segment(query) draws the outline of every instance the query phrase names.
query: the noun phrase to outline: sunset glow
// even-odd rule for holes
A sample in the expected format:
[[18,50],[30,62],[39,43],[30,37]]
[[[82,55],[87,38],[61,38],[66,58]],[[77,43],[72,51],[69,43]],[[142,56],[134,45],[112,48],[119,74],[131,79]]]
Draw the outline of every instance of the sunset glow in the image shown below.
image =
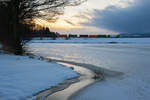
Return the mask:
[[[102,10],[108,7],[109,6],[123,7],[122,8],[129,6],[134,0],[104,0],[88,0],[88,1],[84,3],[79,6],[75,7],[66,7],[64,13],[64,15],[61,15],[58,20],[54,23],[52,21],[52,23],[41,19],[37,19],[35,20],[36,24],[41,26],[48,27],[52,30],[57,31],[63,34],[69,32],[73,34],[80,33],[88,34],[92,34],[103,33],[107,34],[110,33],[114,33],[116,32],[109,31],[100,27],[92,26],[86,26],[81,23],[91,22],[90,21],[94,15],[93,16],[93,11],[96,9]],[[90,33],[87,32],[85,29],[87,29],[89,28]],[[71,30],[75,30],[79,29],[78,32],[76,30],[75,32]]]

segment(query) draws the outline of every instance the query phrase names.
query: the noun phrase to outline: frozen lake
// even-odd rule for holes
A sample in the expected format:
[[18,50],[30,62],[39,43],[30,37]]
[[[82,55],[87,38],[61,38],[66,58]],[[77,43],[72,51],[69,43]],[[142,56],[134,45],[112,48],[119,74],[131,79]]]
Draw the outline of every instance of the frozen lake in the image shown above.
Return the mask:
[[101,44],[97,43],[87,43],[85,44],[81,43],[75,44],[77,43],[30,43],[29,46],[30,47],[32,52],[36,54],[50,58],[59,59],[66,61],[70,61],[94,65],[99,67],[108,69],[114,71],[123,72],[124,74],[123,76],[119,77],[111,77],[107,78],[102,82],[98,82],[95,84],[73,95],[70,99],[75,100],[150,100],[150,68],[150,43],[128,43],[124,44],[124,43],[111,44],[105,43]]

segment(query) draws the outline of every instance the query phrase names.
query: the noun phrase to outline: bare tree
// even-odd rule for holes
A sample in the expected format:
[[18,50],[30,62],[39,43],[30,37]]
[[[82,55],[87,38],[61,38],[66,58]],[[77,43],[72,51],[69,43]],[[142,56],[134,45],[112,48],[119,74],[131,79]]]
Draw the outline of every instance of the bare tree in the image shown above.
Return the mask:
[[[53,21],[57,20],[58,16],[62,14],[63,14],[64,8],[67,6],[76,6],[80,4],[86,0],[1,0],[0,3],[0,9],[1,13],[5,11],[6,11],[5,14],[8,18],[3,18],[7,20],[5,21],[8,22],[6,26],[9,31],[8,30],[8,34],[12,34],[11,36],[12,40],[7,44],[11,44],[9,46],[15,50],[15,52],[17,51],[21,51],[22,47],[23,36],[23,30],[20,30],[25,26],[28,24],[32,24],[30,23],[33,19],[38,18],[40,18],[48,20],[52,20]],[[12,42],[13,40],[13,44]]]

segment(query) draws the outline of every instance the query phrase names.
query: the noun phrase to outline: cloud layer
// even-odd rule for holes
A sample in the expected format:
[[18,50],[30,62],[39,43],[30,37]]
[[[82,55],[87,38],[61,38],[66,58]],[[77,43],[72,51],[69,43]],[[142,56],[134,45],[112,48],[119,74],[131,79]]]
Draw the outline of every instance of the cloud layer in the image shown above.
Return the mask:
[[84,23],[84,25],[93,26],[94,26],[106,29],[117,32],[122,33],[143,33],[150,32],[150,0],[135,0],[134,4],[131,4],[129,7],[125,8],[119,8],[114,6],[110,6],[103,10],[95,10],[94,13],[95,17],[89,22],[88,23]]

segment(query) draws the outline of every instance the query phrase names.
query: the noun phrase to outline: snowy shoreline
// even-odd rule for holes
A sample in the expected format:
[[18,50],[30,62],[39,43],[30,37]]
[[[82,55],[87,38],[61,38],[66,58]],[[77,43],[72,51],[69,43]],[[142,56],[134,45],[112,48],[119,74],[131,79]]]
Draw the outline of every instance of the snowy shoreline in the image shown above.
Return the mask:
[[[0,72],[0,81],[1,81],[0,85],[0,89],[2,90],[0,93],[0,99],[7,100],[17,100],[24,99],[35,100],[40,100],[58,91],[61,91],[67,88],[71,85],[80,81],[81,78],[83,83],[84,81],[84,76],[81,77],[80,73],[77,74],[78,70],[76,73],[73,69],[69,68],[65,67],[67,66],[60,64],[56,64],[59,62],[67,63],[75,65],[81,65],[82,67],[82,64],[73,63],[73,62],[62,61],[54,59],[48,59],[44,57],[32,55],[33,54],[28,54],[24,56],[17,56],[12,54],[8,54],[4,52],[1,52],[0,57],[0,67],[2,69]],[[97,73],[92,69],[84,67],[85,69],[90,70],[91,70],[93,74],[90,76],[89,80],[90,82],[88,83],[79,85],[80,88],[77,89],[79,90],[91,84],[95,83],[96,80],[93,78],[100,78],[99,76],[99,74]],[[48,69],[53,66],[59,66],[59,70],[56,69],[49,69],[51,70],[50,72],[58,70],[57,71],[57,74],[59,75],[56,75],[58,78],[55,77],[51,74],[54,74],[55,73],[49,74]],[[53,81],[47,82],[49,80],[46,79],[52,79]],[[42,71],[44,66],[46,66],[46,68]],[[102,77],[101,77],[102,80],[104,78]],[[61,72],[61,70],[63,71],[65,72]],[[52,75],[50,78],[49,75],[51,76]],[[60,77],[58,77],[58,76],[62,76]],[[45,84],[44,84],[45,82],[47,83]],[[41,75],[44,74],[46,75]],[[22,93],[17,93],[20,92]],[[68,98],[70,97],[69,95]],[[92,82],[91,80],[92,78]]]
[[5,100],[17,100],[28,99],[34,95],[34,94],[51,87],[63,82],[65,80],[74,78],[78,76],[76,72],[69,68],[68,68],[56,63],[57,62],[52,62],[42,61],[37,58],[32,59],[32,57],[24,56],[17,56],[10,54],[1,53],[0,56],[0,91],[0,99]]
[[[75,78],[73,78],[62,83],[57,85],[54,87],[38,93],[36,96],[37,96],[37,99],[35,100],[42,100],[40,99],[45,100],[47,97],[48,99],[49,100],[53,99],[60,100],[58,99],[57,98],[57,97],[61,98],[61,100],[70,100],[73,96],[74,98],[74,94],[78,93],[78,92],[83,90],[89,86],[93,85],[94,84],[98,81],[104,80],[105,78],[110,77],[114,77],[122,75],[124,73],[112,71],[98,67],[93,65],[81,63],[79,63],[68,61],[61,60],[49,58],[41,57],[43,59],[56,62],[64,63],[65,66],[69,65],[69,67],[72,65],[76,66],[72,68],[81,68],[78,72],[78,70],[74,70],[77,71],[79,74],[79,76]],[[65,91],[69,92],[67,91],[72,91],[72,93],[64,95],[64,97],[62,97],[62,94],[64,94],[67,92]],[[90,71],[86,72],[84,69],[84,72],[82,72],[82,68],[88,70]],[[81,85],[73,86],[71,85],[76,85],[76,83]],[[86,74],[82,76],[83,75],[80,75],[84,73],[86,73]],[[91,76],[89,77],[87,79],[87,76]],[[74,88],[74,87],[76,87],[75,91]],[[91,74],[93,75],[88,75]],[[85,83],[86,81],[86,85]],[[69,86],[69,90],[68,88]],[[64,90],[65,92],[63,92]],[[51,96],[52,94],[52,98]],[[65,65],[66,64],[68,65]],[[80,84],[81,83],[83,84]],[[56,96],[53,96],[54,95]]]
[[[66,100],[66,99],[71,97],[74,94],[80,90],[85,88],[90,85],[95,83],[95,82],[99,80],[103,80],[104,76],[95,72],[94,68],[91,69],[91,68],[86,67],[81,64],[60,60],[53,59],[40,56],[29,53],[28,56],[32,57],[35,58],[33,57],[38,57],[43,60],[45,60],[49,62],[59,62],[59,64],[64,65],[62,66],[73,68],[78,74],[78,76],[76,77],[71,78],[66,80],[65,81],[60,83],[61,84],[57,84],[57,85],[45,90],[41,91],[40,91],[34,95],[34,96],[30,98],[32,99],[41,100],[45,100],[47,98],[51,100],[51,94],[53,99],[53,94],[57,96],[57,97],[60,96],[61,98],[61,100]],[[61,95],[57,94],[57,92],[62,92],[62,94],[64,90],[70,92],[70,88],[71,90],[72,91],[70,95],[64,95],[62,98]],[[76,88],[74,91],[72,85],[76,85],[77,82],[77,84]],[[56,100],[58,99],[56,98],[55,98]],[[81,67],[83,68],[78,68]],[[84,82],[85,80],[85,84]],[[69,91],[68,89],[69,87]],[[72,66],[73,65],[75,66]],[[81,83],[83,84],[80,84]]]

